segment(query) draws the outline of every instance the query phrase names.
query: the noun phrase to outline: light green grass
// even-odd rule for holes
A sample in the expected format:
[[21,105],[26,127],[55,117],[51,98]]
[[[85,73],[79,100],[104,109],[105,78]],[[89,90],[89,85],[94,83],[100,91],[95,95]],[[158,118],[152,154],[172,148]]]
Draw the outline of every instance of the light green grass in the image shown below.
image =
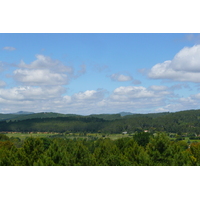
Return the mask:
[[37,138],[40,137],[38,138],[43,137],[48,137],[56,134],[46,133],[39,133],[33,134],[35,133],[30,134],[26,133],[7,133],[6,135],[9,137],[17,137],[21,139],[22,140],[26,138],[27,137],[33,137]]
[[[89,138],[89,136],[97,137],[98,139],[101,138],[110,138],[111,140],[115,140],[121,138],[128,137],[132,137],[127,134],[123,135],[124,134],[109,134],[109,135],[97,133],[88,133],[84,136],[79,133],[74,133],[70,135],[66,134],[65,133],[65,138],[73,139],[76,138],[80,138],[84,139],[85,138]],[[59,134],[60,133],[42,133],[44,132],[36,133],[25,133],[15,132],[13,133],[7,133],[6,135],[9,137],[17,137],[21,139],[22,140],[23,140],[28,137],[33,137],[37,138],[40,137],[38,138],[44,137],[55,136]],[[105,137],[102,136],[104,135]]]

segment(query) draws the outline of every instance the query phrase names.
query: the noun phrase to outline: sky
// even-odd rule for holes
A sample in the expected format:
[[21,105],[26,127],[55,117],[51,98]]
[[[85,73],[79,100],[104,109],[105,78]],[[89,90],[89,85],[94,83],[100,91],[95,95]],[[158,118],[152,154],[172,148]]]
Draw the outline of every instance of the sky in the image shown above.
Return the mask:
[[126,112],[139,113],[175,112],[181,110],[200,109],[200,34],[193,33],[93,33],[0,33],[0,113],[11,113],[20,111],[69,113],[85,115],[93,114]]
[[[21,1],[8,0],[1,3],[0,50],[0,113],[11,113],[20,111],[74,113],[86,115],[94,113],[117,113],[123,111],[138,113],[161,112],[168,111],[172,112],[189,109],[199,109],[200,89],[200,62],[198,58],[200,41],[199,28],[199,7],[196,1],[163,1],[151,0],[131,1],[127,0],[121,1],[104,0],[98,1],[79,0],[69,1],[47,1],[39,0]],[[132,189],[126,190],[135,183],[134,196],[141,198],[141,194],[151,196],[155,199],[160,199],[160,193],[154,194],[155,186],[162,192],[171,183],[177,191],[177,185],[181,190],[185,185],[186,177],[182,180],[184,172],[179,168],[166,169],[178,178],[172,182],[165,168],[133,168],[135,169],[113,168],[108,172],[108,168],[94,169],[95,168],[84,169],[80,167],[74,173],[68,172],[63,168],[55,171],[54,181],[61,184],[51,192],[45,193],[40,192],[40,196],[52,198],[60,195],[61,199],[66,196],[66,192],[62,193],[60,189],[67,184],[62,181],[64,175],[69,181],[67,194],[73,199],[74,195],[87,195],[87,199],[94,199],[94,192],[105,199],[105,192],[101,193],[95,189],[107,183],[110,192],[119,188],[117,193],[106,192],[107,197],[117,198],[126,196],[129,200],[133,195]],[[49,172],[46,167],[41,174],[40,168],[32,168],[32,176],[30,180],[30,172],[26,177],[26,169],[17,168],[4,174],[3,183],[8,180],[7,175],[14,172],[11,177],[21,175],[8,184],[14,184],[15,191],[13,195],[20,190],[15,185],[21,186],[18,181],[28,182],[26,191],[29,192],[38,180],[37,174],[41,175],[42,192],[52,186],[52,181],[44,181],[49,179]],[[182,195],[189,198],[197,196],[198,184],[188,176],[188,180],[192,189]],[[189,173],[196,178],[197,170],[187,168]],[[125,191],[119,184],[119,180],[126,184]],[[5,198],[10,187],[4,187]],[[173,196],[180,198],[180,192],[174,192]],[[93,192],[88,195],[88,184]],[[144,172],[145,184],[141,177]],[[77,183],[79,188],[81,192],[77,193]],[[136,181],[128,184],[132,178]],[[148,192],[142,193],[144,187]],[[76,179],[76,187],[72,184]],[[110,177],[105,183],[105,177]],[[117,173],[117,181],[114,181]],[[140,187],[141,184],[148,186]],[[62,180],[57,180],[60,176]]]

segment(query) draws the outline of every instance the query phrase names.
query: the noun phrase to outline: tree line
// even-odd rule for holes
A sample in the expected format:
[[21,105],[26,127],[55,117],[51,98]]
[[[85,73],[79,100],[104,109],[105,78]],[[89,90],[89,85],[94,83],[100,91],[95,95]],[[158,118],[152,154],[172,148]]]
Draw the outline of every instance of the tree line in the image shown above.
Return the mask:
[[108,134],[119,133],[126,131],[129,133],[141,132],[147,130],[150,132],[160,131],[162,132],[175,133],[181,135],[185,133],[190,134],[190,136],[195,136],[200,135],[200,110],[191,110],[187,111],[183,111],[174,113],[148,114],[142,114],[132,115],[121,117],[114,115],[109,115],[77,116],[60,117],[52,118],[39,118],[22,120],[8,121],[0,121],[0,131],[7,131],[30,132],[58,132],[62,133],[66,132],[77,132],[104,133]]
[[0,165],[3,166],[200,166],[200,143],[195,142],[189,145],[188,145],[186,141],[171,141],[165,133],[160,132],[156,134],[144,133],[137,133],[132,138],[128,137],[115,140],[112,140],[108,138],[103,138],[95,140],[77,139],[72,140],[68,139],[54,138],[55,139],[47,138],[39,138],[29,137],[22,141],[18,138],[13,137],[9,138],[4,134],[0,134]]

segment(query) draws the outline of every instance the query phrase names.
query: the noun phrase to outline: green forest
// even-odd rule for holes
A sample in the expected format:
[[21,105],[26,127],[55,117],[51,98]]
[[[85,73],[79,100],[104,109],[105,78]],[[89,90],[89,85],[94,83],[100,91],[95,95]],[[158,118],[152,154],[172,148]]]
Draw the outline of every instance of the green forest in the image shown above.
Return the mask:
[[[61,115],[54,113],[48,113],[32,114],[15,116],[3,117],[0,123],[0,165],[3,166],[200,166],[200,110],[189,110],[172,113],[160,113],[123,115],[117,114],[108,114],[84,116],[76,115]],[[40,137],[35,137],[40,133],[45,133],[47,135]],[[113,135],[124,136],[113,140]],[[24,138],[19,137],[20,133],[28,136]]]
[[11,116],[8,118],[0,121],[0,132],[12,131],[15,132],[56,132],[60,133],[79,132],[101,133],[110,134],[121,133],[125,131],[128,133],[143,132],[141,131],[147,130],[152,133],[156,131],[174,133],[181,135],[187,134],[191,136],[195,136],[200,134],[200,110],[190,110],[188,111],[184,111],[172,113],[138,114],[123,116],[119,114],[112,114],[92,115],[88,116],[72,115],[63,115],[55,113],[42,113],[25,115],[12,118]]
[[52,138],[39,138],[29,137],[22,141],[18,138],[13,137],[9,138],[4,134],[0,134],[0,165],[3,166],[200,166],[200,143],[194,142],[189,145],[186,141],[171,141],[167,135],[163,133],[158,133],[154,136],[148,133],[136,133],[133,137],[129,137],[112,140],[109,138],[101,138],[96,140],[76,139]]

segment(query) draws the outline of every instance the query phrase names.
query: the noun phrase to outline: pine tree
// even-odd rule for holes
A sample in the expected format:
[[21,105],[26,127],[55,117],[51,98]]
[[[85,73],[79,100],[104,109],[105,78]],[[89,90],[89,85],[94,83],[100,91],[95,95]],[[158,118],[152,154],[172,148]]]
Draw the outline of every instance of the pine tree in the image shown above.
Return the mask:
[[48,149],[44,154],[41,159],[41,163],[43,163],[45,165],[63,166],[67,166],[70,165],[70,159],[68,154],[65,148],[61,145],[58,144],[60,143],[56,140],[54,140],[51,144]]
[[157,135],[151,138],[150,137],[150,142],[148,143],[146,148],[147,152],[150,157],[151,161],[151,165],[163,165],[167,166],[171,164],[172,160],[172,156],[173,152],[172,151],[169,147],[171,142],[167,135],[163,133],[158,133]]
[[20,153],[19,157],[21,157],[23,161],[22,161],[25,166],[33,166],[34,162],[37,162],[40,157],[44,152],[44,148],[43,141],[39,138],[34,138],[30,137],[25,140],[24,143],[22,150]]
[[132,166],[145,166],[150,164],[149,156],[146,152],[143,146],[139,146],[137,142],[133,139],[132,139],[127,143],[127,147],[126,147],[123,152],[125,157],[127,157],[127,158]]

